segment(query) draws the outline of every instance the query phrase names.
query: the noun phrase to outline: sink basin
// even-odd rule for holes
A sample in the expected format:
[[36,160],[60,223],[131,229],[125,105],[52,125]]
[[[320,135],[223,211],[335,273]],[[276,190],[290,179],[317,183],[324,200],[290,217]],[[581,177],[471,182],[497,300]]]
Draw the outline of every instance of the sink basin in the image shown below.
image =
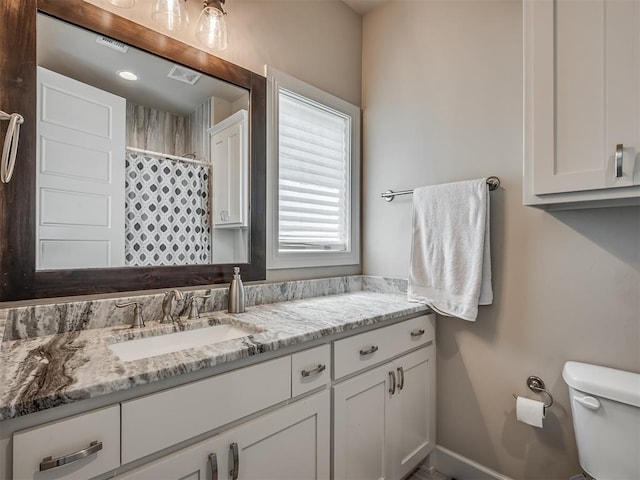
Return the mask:
[[203,346],[248,336],[256,333],[256,329],[250,329],[235,325],[227,324],[222,324],[203,328],[137,339],[109,345],[108,348],[112,351],[122,360],[127,362],[192,348]]

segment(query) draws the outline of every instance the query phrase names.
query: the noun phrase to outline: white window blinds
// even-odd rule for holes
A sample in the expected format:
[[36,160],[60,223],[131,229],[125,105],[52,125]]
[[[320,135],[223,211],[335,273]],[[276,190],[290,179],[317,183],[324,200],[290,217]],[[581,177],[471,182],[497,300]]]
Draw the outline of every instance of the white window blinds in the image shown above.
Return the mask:
[[349,251],[350,201],[351,117],[345,114],[283,89],[279,89],[279,248],[281,252],[298,250],[325,251]]

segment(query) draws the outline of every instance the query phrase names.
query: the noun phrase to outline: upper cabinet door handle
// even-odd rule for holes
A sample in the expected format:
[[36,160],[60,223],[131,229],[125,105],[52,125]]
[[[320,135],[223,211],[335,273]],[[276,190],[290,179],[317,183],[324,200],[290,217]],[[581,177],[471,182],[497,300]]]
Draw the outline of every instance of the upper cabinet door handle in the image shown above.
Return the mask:
[[623,176],[623,144],[617,144],[616,148],[615,159],[615,174],[616,178],[619,178]]

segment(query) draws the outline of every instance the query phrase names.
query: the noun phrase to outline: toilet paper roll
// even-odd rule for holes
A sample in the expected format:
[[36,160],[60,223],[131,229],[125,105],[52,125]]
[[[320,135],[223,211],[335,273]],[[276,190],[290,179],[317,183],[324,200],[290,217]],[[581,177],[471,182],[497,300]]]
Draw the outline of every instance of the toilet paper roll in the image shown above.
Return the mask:
[[533,400],[518,396],[516,402],[516,412],[517,420],[536,427],[541,428],[543,427],[544,411],[544,402]]

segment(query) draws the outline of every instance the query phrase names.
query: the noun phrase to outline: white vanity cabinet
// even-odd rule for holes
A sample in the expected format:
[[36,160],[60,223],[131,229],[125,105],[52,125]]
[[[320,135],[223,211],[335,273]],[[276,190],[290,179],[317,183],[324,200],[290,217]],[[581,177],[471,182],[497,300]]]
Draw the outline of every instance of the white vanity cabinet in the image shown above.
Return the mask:
[[90,478],[120,466],[120,405],[115,405],[15,433],[13,437],[13,480],[69,480],[81,478]]
[[[336,376],[353,371],[355,367],[366,368],[358,357],[370,357],[381,351],[385,360],[390,357],[397,358],[333,385],[333,476],[334,480],[367,479],[399,479],[416,467],[435,447],[435,369],[434,346],[434,315],[427,315],[335,342],[334,349],[334,370]],[[410,348],[418,349],[403,355]],[[350,356],[346,350],[355,352]]]
[[640,54],[640,0],[524,0],[525,96],[524,138],[525,142],[523,199],[525,204],[555,208],[566,208],[640,204]]
[[329,392],[325,390],[204,441],[120,476],[115,477],[119,480],[199,480],[203,479],[220,480],[282,480],[329,479]]
[[[142,396],[130,395],[109,406],[13,433],[13,478],[19,480],[69,479],[98,477],[125,480],[256,480],[399,479],[417,466],[435,446],[434,314],[416,317],[354,335],[343,333],[336,340],[270,359]],[[40,463],[48,465],[47,457],[64,458],[63,464],[40,473]],[[100,443],[100,449],[92,448],[95,441]],[[330,468],[333,447],[333,474]]]

